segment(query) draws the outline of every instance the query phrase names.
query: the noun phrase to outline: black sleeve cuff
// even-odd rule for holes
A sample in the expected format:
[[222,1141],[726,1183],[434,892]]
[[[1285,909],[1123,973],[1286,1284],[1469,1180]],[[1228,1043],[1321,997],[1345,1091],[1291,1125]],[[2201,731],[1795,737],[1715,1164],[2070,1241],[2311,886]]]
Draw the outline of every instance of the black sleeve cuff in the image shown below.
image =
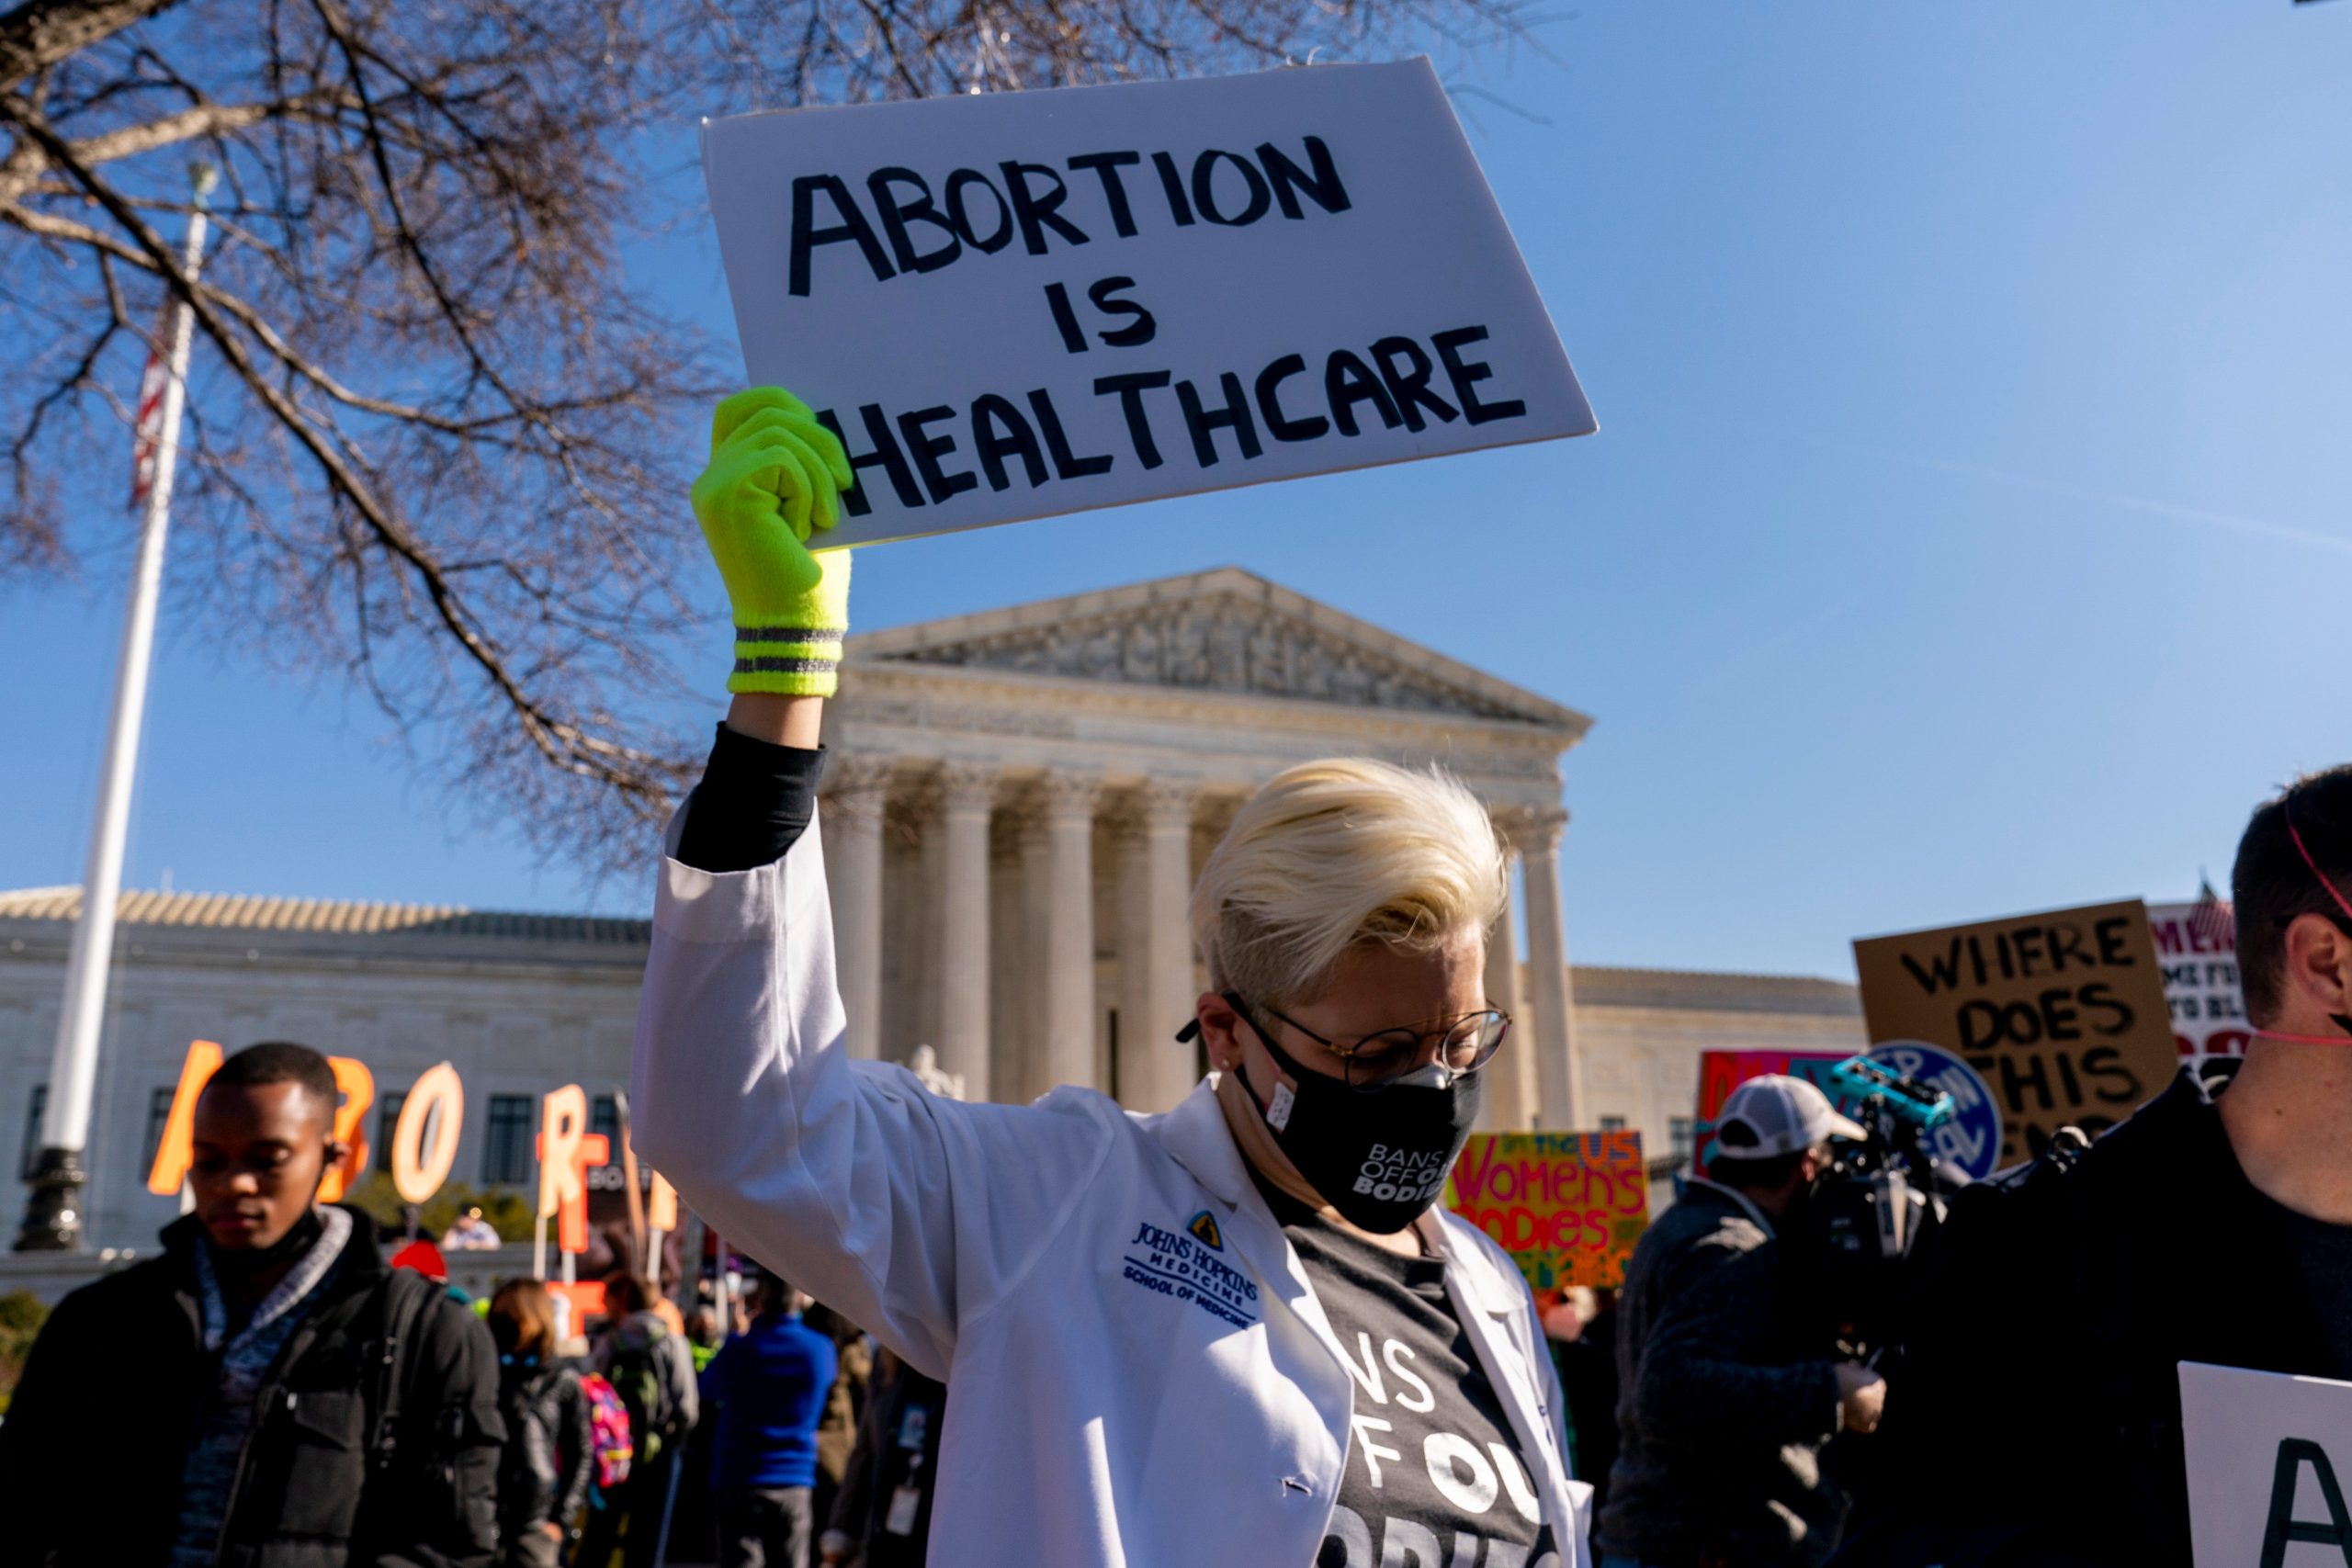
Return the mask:
[[676,856],[682,863],[706,872],[727,873],[751,869],[780,860],[814,820],[816,792],[825,752],[766,743],[720,725],[701,783],[692,792]]

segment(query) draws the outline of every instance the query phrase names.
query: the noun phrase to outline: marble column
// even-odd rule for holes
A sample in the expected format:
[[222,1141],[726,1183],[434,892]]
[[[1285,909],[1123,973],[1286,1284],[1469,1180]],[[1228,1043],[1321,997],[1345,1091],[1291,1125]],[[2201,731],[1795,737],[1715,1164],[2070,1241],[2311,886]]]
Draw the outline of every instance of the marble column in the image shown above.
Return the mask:
[[[1537,1103],[1536,1060],[1538,1048],[1523,998],[1518,953],[1518,934],[1522,928],[1515,879],[1510,879],[1510,892],[1503,909],[1487,934],[1484,985],[1488,1001],[1513,1018],[1512,1031],[1496,1061],[1488,1069],[1481,1129],[1491,1131],[1525,1131],[1532,1128]],[[1510,818],[1499,810],[1494,814],[1506,857],[1506,877],[1518,858],[1509,832]]]
[[1524,818],[1520,831],[1529,948],[1528,994],[1532,1018],[1541,1124],[1547,1131],[1585,1131],[1581,1070],[1574,1035],[1573,998],[1566,953],[1557,854],[1561,834],[1568,817],[1564,808],[1540,808]]
[[963,1076],[967,1100],[989,1100],[990,812],[995,770],[950,762],[941,774],[939,830],[942,834],[936,975],[936,1049],[942,1069]]
[[1045,840],[1041,907],[1044,1004],[1038,1061],[1043,1090],[1067,1083],[1095,1088],[1097,1076],[1092,854],[1093,816],[1100,791],[1100,781],[1092,774],[1049,772],[1038,786]]
[[1128,1108],[1154,1111],[1171,1109],[1193,1087],[1194,1051],[1172,1038],[1193,1014],[1195,994],[1193,955],[1189,926],[1192,820],[1196,786],[1188,782],[1151,782],[1138,790],[1121,840],[1119,964],[1120,971],[1119,1042],[1120,1099]]
[[832,907],[837,981],[845,1013],[847,1046],[854,1056],[871,1058],[878,1055],[881,1002],[883,886],[882,829],[887,791],[895,761],[888,757],[842,754],[831,759],[822,812],[828,879]]

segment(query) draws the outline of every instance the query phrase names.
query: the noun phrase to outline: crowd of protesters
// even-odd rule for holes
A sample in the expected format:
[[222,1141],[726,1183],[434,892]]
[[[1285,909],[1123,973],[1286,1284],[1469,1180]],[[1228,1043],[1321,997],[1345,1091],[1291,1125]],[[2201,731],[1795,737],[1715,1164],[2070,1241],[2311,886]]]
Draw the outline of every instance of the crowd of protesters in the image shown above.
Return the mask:
[[[955,1562],[1423,1568],[2052,1568],[2188,1562],[2180,1362],[2352,1379],[2352,766],[2303,777],[2253,813],[2233,872],[2239,959],[2253,1038],[2233,1077],[2192,1071],[2097,1144],[2062,1139],[2034,1163],[1960,1190],[1917,1264],[1897,1333],[1865,1357],[1842,1346],[1815,1210],[1837,1147],[1867,1135],[1809,1084],[1776,1075],[1740,1085],[1716,1117],[1711,1159],[1638,1242],[1620,1292],[1533,1294],[1500,1248],[1438,1201],[1511,1021],[1483,997],[1484,951],[1507,875],[1483,807],[1445,773],[1344,759],[1287,770],[1241,807],[1199,878],[1192,931],[1212,981],[1185,1028],[1215,1069],[1176,1111],[1142,1118],[1076,1089],[1017,1108],[944,1100],[906,1070],[847,1058],[815,814],[821,707],[846,611],[847,563],[807,551],[851,473],[837,441],[789,396],[768,389],[723,404],[696,504],[739,611],[737,702],[670,840],[632,1081],[649,1153],[695,1207],[781,1268],[681,1314],[650,1280],[613,1275],[591,1341],[567,1344],[545,1285],[510,1280],[478,1313],[422,1272],[388,1267],[364,1215],[315,1199],[341,1148],[329,1064],[305,1046],[261,1043],[225,1059],[195,1104],[190,1213],[165,1231],[163,1253],[68,1295],[36,1342],[0,1435],[0,1564],[645,1568],[709,1553],[724,1568],[892,1568],[925,1562],[934,1524]],[[2200,1236],[2216,1290],[2177,1310],[2178,1235]]]
[[[866,1551],[874,1478],[887,1473],[860,1425],[878,1408],[900,1413],[911,1403],[894,1371],[875,1404],[865,1387],[874,1352],[863,1333],[772,1276],[757,1276],[729,1335],[707,1305],[682,1333],[652,1283],[623,1271],[604,1280],[605,1314],[577,1340],[562,1338],[558,1298],[537,1278],[508,1279],[480,1303],[418,1269],[388,1267],[375,1220],[356,1208],[316,1201],[322,1179],[345,1153],[331,1133],[338,1092],[326,1058],[304,1045],[266,1042],[227,1056],[196,1101],[189,1212],[165,1230],[161,1254],[67,1295],[41,1328],[0,1427],[0,1565],[319,1568],[347,1563],[425,1568],[619,1568],[714,1561],[729,1568],[809,1568],[821,1531],[828,1562],[907,1562],[905,1517],[877,1512],[870,1527],[888,1549]],[[715,1501],[683,1532],[681,1502]]]

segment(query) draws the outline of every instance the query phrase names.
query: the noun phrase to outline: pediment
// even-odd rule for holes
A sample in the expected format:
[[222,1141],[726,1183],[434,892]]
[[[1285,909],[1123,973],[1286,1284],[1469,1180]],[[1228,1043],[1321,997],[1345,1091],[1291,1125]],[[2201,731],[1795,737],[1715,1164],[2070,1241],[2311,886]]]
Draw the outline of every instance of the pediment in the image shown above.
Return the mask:
[[848,660],[943,666],[1096,682],[1231,694],[1540,725],[1579,737],[1590,721],[1580,714],[1237,568],[1226,569],[852,637]]

